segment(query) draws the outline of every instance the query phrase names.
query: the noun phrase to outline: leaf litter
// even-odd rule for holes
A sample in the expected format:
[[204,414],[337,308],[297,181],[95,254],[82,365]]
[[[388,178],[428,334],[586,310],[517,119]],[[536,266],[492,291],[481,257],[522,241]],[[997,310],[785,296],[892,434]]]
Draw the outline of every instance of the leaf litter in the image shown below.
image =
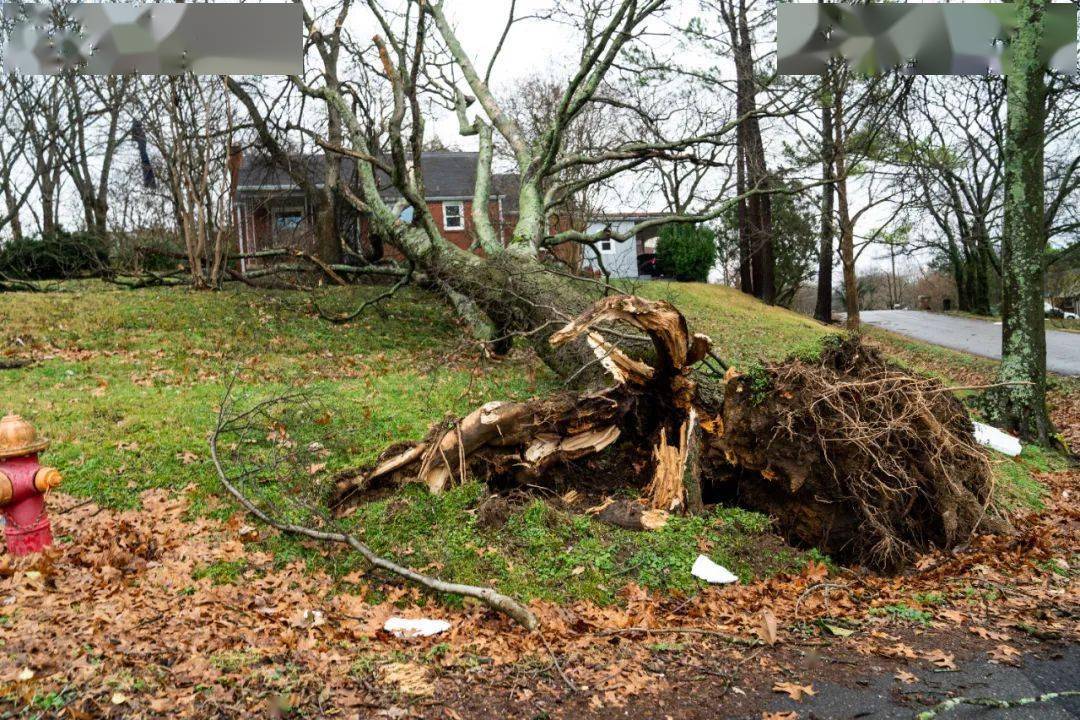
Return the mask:
[[[1016,536],[981,536],[955,552],[924,555],[905,576],[884,577],[809,563],[803,571],[739,585],[703,586],[691,597],[662,596],[628,583],[616,605],[532,603],[544,635],[530,634],[478,605],[444,606],[416,591],[359,571],[340,583],[298,560],[278,561],[258,543],[273,533],[251,527],[239,513],[227,521],[191,516],[187,497],[155,489],[141,494],[142,510],[106,510],[59,493],[50,498],[58,546],[33,558],[0,557],[0,586],[4,618],[0,625],[0,707],[27,708],[51,692],[64,699],[70,717],[208,717],[333,708],[342,715],[451,717],[463,707],[461,687],[482,703],[483,683],[512,687],[516,702],[530,703],[549,696],[575,699],[567,717],[669,697],[677,677],[657,666],[658,658],[672,658],[681,672],[724,675],[723,693],[742,698],[756,681],[760,690],[808,696],[815,686],[792,659],[799,644],[887,659],[930,672],[952,669],[961,658],[953,646],[939,646],[948,633],[984,644],[982,655],[1002,664],[1022,661],[1016,628],[1047,637],[1078,638],[1077,577],[1058,569],[1078,554],[1080,514],[1073,501],[1080,486],[1080,471],[1044,475],[1051,488],[1045,513],[1016,518]],[[398,639],[382,628],[405,607],[408,615],[447,618],[449,629],[433,638]],[[441,715],[429,711],[445,697],[458,697],[458,711],[444,703]],[[233,574],[224,580],[204,570],[228,566]],[[916,674],[900,669],[896,682],[910,684]],[[825,582],[844,586],[844,592],[820,592]]]

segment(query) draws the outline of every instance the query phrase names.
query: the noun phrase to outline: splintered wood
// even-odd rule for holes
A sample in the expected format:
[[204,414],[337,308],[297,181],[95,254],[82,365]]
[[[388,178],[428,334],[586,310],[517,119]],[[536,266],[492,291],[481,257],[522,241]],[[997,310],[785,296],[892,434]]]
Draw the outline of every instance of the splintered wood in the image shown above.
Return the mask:
[[[700,506],[700,487],[687,491],[687,483],[697,483],[695,442],[699,429],[692,403],[693,385],[689,368],[708,353],[710,341],[705,335],[690,335],[684,317],[670,303],[619,295],[602,300],[553,335],[550,342],[556,347],[582,338],[614,382],[611,387],[582,393],[563,393],[524,402],[489,402],[461,418],[435,425],[422,442],[388,451],[368,473],[339,482],[334,502],[337,506],[364,490],[394,482],[421,482],[434,494],[470,476],[532,482],[551,470],[594,455],[620,443],[639,453],[653,468],[640,470],[643,477],[653,477],[646,490],[651,508],[668,511],[687,508],[689,495]],[[655,367],[626,353],[603,335],[603,327],[618,323],[643,331],[655,347]],[[634,427],[634,438],[627,438],[626,427]]]

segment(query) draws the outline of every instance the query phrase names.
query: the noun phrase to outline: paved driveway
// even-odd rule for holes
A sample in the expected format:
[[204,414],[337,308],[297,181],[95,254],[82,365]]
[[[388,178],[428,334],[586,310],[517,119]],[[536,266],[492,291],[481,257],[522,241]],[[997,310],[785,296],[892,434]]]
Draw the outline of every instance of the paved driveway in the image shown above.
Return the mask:
[[[883,311],[865,311],[859,314],[863,322],[931,343],[1000,360],[1002,326],[993,322],[928,312],[904,310],[887,310]],[[1047,331],[1047,366],[1050,371],[1065,375],[1080,375],[1080,333]]]

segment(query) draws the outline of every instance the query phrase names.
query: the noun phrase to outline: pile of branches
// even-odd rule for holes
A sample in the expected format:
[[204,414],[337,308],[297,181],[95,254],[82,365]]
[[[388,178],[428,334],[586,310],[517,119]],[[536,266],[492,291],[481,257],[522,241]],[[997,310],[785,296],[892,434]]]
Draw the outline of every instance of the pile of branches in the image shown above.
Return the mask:
[[728,380],[721,415],[724,430],[713,442],[733,468],[736,501],[773,514],[790,537],[808,545],[823,547],[839,558],[855,560],[880,569],[896,569],[930,547],[950,548],[967,540],[977,530],[1003,532],[1009,529],[1006,519],[992,507],[993,477],[986,453],[974,442],[972,422],[962,402],[937,380],[912,374],[887,362],[880,352],[852,336],[835,336],[815,360],[792,359]]

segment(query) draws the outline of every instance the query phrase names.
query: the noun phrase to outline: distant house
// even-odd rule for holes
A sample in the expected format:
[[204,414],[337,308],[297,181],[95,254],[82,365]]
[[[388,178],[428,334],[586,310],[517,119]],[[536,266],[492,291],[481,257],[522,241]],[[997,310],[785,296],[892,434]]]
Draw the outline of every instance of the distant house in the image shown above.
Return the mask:
[[[653,226],[625,240],[602,239],[584,248],[582,263],[583,269],[599,273],[602,267],[612,278],[656,277],[655,256],[660,227]],[[590,235],[602,235],[606,230],[613,234],[625,234],[643,221],[658,215],[654,213],[627,213],[623,214],[608,214],[597,216],[587,225],[586,232]]]
[[[250,160],[242,159],[237,172],[234,197],[239,251],[244,254],[277,248],[299,249],[317,255],[326,262],[335,263],[345,259],[340,247],[319,249],[314,230],[315,211],[287,169],[273,162],[266,156],[256,156]],[[474,244],[472,210],[478,155],[471,152],[430,152],[422,154],[421,165],[427,206],[446,239],[465,250]],[[355,212],[347,202],[341,202],[342,209],[336,220],[337,232],[350,252],[371,259],[383,256],[382,241],[373,231],[366,213]],[[492,223],[505,242],[510,238],[517,220],[517,177],[512,175],[495,175],[488,210]],[[325,175],[325,155],[292,156],[289,161],[319,188]],[[359,194],[355,160],[344,158],[341,171],[342,181]],[[401,198],[384,173],[376,172],[382,198],[392,204]],[[409,221],[413,212],[408,208],[402,217]]]

